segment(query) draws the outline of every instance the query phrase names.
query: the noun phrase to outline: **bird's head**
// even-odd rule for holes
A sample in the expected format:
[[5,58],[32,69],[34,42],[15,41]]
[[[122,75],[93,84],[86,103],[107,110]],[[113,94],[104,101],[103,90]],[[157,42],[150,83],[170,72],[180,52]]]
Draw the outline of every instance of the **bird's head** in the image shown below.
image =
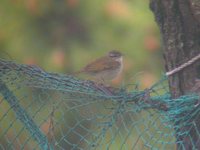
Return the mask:
[[122,57],[122,53],[118,51],[114,50],[113,50],[109,52],[108,51],[108,56],[114,59],[120,59]]

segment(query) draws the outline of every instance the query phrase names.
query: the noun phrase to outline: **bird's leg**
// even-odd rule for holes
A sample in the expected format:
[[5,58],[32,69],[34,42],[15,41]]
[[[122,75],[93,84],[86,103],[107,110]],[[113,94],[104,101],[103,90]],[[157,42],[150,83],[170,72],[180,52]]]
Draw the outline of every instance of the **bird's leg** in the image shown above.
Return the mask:
[[101,76],[100,78],[96,78],[96,85],[106,85],[107,86],[105,81]]
[[106,83],[103,77],[101,77],[100,80],[101,80],[103,84],[107,84]]
[[112,95],[112,91],[110,91],[110,85],[106,84],[106,83],[103,77],[99,78],[96,78],[96,82],[94,82],[94,86],[98,89],[102,91],[106,94],[108,95]]
[[106,87],[110,87],[110,86],[105,80],[102,76],[99,80],[100,80],[100,85],[104,85]]

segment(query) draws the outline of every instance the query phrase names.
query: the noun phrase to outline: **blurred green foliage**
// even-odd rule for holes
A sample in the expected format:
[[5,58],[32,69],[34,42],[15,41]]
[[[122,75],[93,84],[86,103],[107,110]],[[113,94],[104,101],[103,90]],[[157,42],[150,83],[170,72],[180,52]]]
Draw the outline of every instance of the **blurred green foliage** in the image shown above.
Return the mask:
[[[53,72],[67,73],[71,73],[78,70],[92,60],[105,54],[110,50],[115,49],[119,50],[125,55],[124,68],[123,74],[112,83],[118,85],[123,84],[140,82],[142,89],[152,85],[161,74],[162,62],[160,37],[159,32],[152,13],[149,8],[149,0],[41,0],[0,0],[0,58],[11,59],[19,63],[39,66],[45,70]],[[23,133],[21,140],[25,139],[27,133]],[[71,115],[68,115],[70,124],[72,122]],[[8,126],[6,121],[3,127],[5,128]],[[37,103],[33,104],[37,108]],[[43,114],[49,114],[45,112]]]
[[123,74],[114,83],[118,84],[126,80],[127,81],[135,82],[138,72],[143,72],[140,78],[142,86],[145,87],[155,82],[156,76],[160,74],[161,62],[160,48],[159,33],[152,14],[149,8],[149,0],[97,0],[93,1],[89,0],[42,0],[0,0],[0,57],[3,58],[13,59],[20,63],[31,64],[37,65],[48,71],[52,71],[64,73],[70,73],[78,70],[92,60],[105,54],[108,50],[117,49],[121,51],[125,54],[125,66]]

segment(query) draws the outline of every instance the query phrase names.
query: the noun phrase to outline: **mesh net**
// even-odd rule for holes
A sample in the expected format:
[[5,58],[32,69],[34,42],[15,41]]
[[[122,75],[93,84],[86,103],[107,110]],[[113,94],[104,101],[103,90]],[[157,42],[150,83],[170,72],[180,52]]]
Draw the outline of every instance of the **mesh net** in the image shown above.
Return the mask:
[[150,88],[142,91],[135,86],[128,86],[120,88],[115,88],[92,82],[78,79],[68,75],[48,73],[36,66],[20,65],[10,61],[0,60],[0,149],[5,150],[16,149],[55,150],[66,150],[70,149],[77,150],[81,150],[98,149],[96,150],[108,149],[113,150],[120,149],[124,150],[135,149],[143,150],[148,149],[176,149],[177,143],[181,144],[182,141],[177,140],[177,136],[190,137],[190,129],[184,132],[179,130],[181,128],[191,126],[192,122],[191,120],[198,116],[200,108],[198,104],[199,97],[194,94],[182,96],[174,100],[170,96],[167,81],[165,77]]

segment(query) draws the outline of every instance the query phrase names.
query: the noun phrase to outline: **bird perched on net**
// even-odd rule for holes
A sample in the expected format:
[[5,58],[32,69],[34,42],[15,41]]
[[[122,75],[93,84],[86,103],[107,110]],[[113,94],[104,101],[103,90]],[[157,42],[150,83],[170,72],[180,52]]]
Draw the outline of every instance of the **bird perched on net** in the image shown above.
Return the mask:
[[107,81],[112,80],[116,77],[122,72],[123,66],[123,55],[119,51],[113,50],[111,51],[109,51],[106,56],[101,57],[90,63],[83,68],[79,71],[75,73],[75,75],[80,74],[86,74],[93,77],[95,79],[99,81]]

